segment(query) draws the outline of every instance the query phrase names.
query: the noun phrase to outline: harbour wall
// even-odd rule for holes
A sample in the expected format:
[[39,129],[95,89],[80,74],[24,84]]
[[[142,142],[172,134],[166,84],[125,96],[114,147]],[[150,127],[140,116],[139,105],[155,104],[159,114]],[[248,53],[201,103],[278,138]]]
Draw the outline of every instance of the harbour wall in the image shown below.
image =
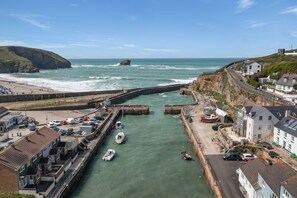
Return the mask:
[[[139,88],[123,90],[113,90],[99,91],[77,92],[64,92],[58,93],[36,94],[31,94],[9,95],[0,95],[0,103],[5,102],[29,101],[41,100],[62,98],[75,97],[91,95],[115,94],[121,94],[118,96],[111,97],[111,99],[113,104],[118,104],[130,99],[141,95],[145,95],[164,92],[177,90],[183,87],[187,86],[187,84],[177,84],[173,85],[161,86],[142,88]],[[102,102],[102,100],[97,101],[96,99],[89,102],[91,105],[100,102]]]
[[211,166],[209,165],[207,160],[202,150],[201,145],[199,142],[199,138],[194,134],[185,116],[186,113],[183,108],[181,112],[181,117],[185,130],[185,131],[187,134],[193,147],[194,152],[195,152],[199,159],[200,164],[203,169],[204,175],[209,186],[211,191],[216,198],[223,198],[222,192],[218,184],[217,183],[215,178],[213,174]]

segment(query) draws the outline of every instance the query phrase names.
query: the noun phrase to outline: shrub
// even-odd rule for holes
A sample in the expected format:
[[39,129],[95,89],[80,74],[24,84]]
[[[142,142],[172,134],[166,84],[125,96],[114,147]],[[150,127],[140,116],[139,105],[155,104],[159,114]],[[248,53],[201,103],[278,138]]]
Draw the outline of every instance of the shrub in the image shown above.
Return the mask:
[[268,153],[271,158],[278,158],[279,156],[279,154],[273,151],[269,151],[269,153]]

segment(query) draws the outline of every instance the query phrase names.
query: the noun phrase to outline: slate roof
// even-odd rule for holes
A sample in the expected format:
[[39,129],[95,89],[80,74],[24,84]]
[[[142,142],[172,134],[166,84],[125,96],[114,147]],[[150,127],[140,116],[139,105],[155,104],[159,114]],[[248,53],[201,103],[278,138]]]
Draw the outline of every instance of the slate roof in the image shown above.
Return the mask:
[[270,166],[269,165],[263,173],[260,173],[261,176],[265,181],[274,193],[279,197],[280,195],[280,187],[282,182],[286,180],[295,175],[296,175],[296,172],[283,162],[280,162],[280,161]]
[[282,78],[279,79],[276,83],[277,85],[292,86],[295,84],[297,84],[297,75],[295,74],[291,74],[289,75],[283,75]]
[[6,149],[1,152],[0,155],[0,163],[16,170],[17,170],[29,161],[35,156],[48,146],[51,143],[56,139],[59,138],[60,134],[46,127],[44,127],[35,132],[34,132],[28,135],[20,141],[16,142]]
[[258,113],[265,111],[265,108],[261,106],[259,106],[253,103],[247,102],[244,107],[246,110],[246,114],[251,114],[253,118],[254,117],[258,115],[256,114],[260,114]]
[[277,128],[281,130],[286,132],[295,137],[297,137],[297,118],[290,116],[286,116],[288,117],[285,117],[278,122],[275,126]]
[[293,114],[297,115],[297,108],[294,106],[265,106],[265,108],[269,111],[279,120],[280,120],[285,117],[285,113],[287,109],[288,110]]
[[240,168],[243,173],[250,183],[254,188],[255,189],[257,189],[258,179],[258,173],[262,173],[266,169],[268,165],[267,166],[266,162],[262,159],[257,158],[252,161],[253,162],[247,163],[241,167]]
[[282,186],[284,186],[288,192],[293,196],[291,197],[297,197],[297,175],[294,176],[288,179],[283,182],[282,181]]

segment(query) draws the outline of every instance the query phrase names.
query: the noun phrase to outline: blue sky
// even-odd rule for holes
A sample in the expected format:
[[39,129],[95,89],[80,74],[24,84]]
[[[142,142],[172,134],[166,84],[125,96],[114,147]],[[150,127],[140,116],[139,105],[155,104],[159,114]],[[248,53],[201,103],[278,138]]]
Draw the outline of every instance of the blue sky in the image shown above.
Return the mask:
[[17,45],[40,48],[55,52],[67,58],[208,58],[217,57],[228,58],[235,57],[246,58],[267,55],[276,52],[278,48],[297,48],[297,1],[293,0],[41,0],[1,0],[0,5],[0,45]]

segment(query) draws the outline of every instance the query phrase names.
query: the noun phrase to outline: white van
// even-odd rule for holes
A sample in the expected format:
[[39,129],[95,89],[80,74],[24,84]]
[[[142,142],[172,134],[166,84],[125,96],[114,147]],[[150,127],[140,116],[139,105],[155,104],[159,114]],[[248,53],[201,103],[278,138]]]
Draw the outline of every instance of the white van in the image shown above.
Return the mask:
[[73,118],[67,118],[66,121],[68,124],[75,124],[76,122],[77,121]]

